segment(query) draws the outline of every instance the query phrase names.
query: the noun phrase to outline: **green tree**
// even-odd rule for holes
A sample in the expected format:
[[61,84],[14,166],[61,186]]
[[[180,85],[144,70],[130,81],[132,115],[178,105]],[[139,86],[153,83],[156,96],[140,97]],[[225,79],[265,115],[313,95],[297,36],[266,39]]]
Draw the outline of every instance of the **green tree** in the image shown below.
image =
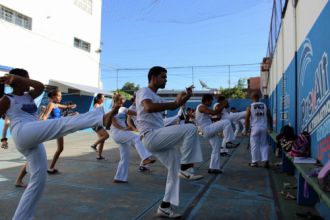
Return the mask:
[[135,92],[139,89],[139,85],[137,84],[136,86],[135,83],[128,82],[127,81],[121,89],[121,91],[123,91],[131,95],[134,95],[134,91]]
[[228,98],[243,98],[243,99],[247,98],[247,81],[245,78],[241,78],[240,80],[239,78],[237,85],[236,85],[232,88],[220,88],[220,94],[221,94]]

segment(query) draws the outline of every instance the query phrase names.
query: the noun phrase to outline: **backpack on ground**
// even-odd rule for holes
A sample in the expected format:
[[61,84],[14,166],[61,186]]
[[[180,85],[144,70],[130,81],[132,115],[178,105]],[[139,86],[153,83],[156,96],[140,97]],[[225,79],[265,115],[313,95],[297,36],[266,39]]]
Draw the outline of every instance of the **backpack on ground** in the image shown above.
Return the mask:
[[302,132],[302,133],[298,135],[296,139],[293,143],[291,148],[290,155],[294,157],[309,157],[310,155],[310,144],[311,146],[310,140],[310,136],[308,132]]

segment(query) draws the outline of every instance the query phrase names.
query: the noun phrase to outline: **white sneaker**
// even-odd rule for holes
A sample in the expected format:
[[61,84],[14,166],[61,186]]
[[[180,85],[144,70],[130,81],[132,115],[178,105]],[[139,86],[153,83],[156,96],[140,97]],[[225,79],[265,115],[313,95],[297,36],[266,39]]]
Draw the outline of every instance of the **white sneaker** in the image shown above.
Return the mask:
[[177,219],[181,218],[181,214],[175,213],[172,209],[171,207],[167,208],[162,208],[159,206],[157,210],[157,216],[160,217],[166,218]]
[[189,180],[198,180],[203,178],[205,176],[201,175],[198,175],[194,174],[194,170],[192,167],[184,171],[182,170],[180,170],[179,175],[182,178]]

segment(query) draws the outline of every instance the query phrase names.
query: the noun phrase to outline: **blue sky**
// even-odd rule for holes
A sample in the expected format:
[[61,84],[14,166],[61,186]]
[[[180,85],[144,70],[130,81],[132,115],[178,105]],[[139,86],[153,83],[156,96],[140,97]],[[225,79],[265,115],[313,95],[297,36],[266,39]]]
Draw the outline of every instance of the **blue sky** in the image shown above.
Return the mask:
[[[132,82],[143,86],[147,86],[147,73],[149,68],[156,65],[168,67],[168,81],[166,89],[181,89],[194,83],[197,89],[201,89],[199,78],[212,88],[229,87],[229,66],[205,67],[197,67],[192,70],[191,66],[200,66],[259,63],[266,54],[271,13],[273,1],[269,0],[134,0],[103,0],[102,21],[102,39],[101,72],[104,89],[111,90],[122,87],[125,82]],[[249,66],[231,66],[230,71],[231,86],[234,86],[239,78],[246,78],[259,75],[259,66],[254,64]],[[170,68],[172,67],[186,67],[184,68]]]

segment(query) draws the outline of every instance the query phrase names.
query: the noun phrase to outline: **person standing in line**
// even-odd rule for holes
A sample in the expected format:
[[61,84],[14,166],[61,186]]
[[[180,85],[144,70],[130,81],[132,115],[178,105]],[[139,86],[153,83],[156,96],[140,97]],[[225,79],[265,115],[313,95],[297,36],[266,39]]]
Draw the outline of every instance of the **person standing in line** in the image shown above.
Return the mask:
[[126,125],[127,115],[136,115],[136,113],[130,110],[125,107],[123,107],[124,101],[123,97],[119,94],[116,94],[113,98],[113,103],[117,106],[121,106],[118,111],[118,112],[112,119],[111,132],[111,136],[114,141],[119,145],[120,155],[120,159],[114,179],[115,183],[128,183],[128,172],[130,156],[130,147],[133,146],[135,147],[141,159],[140,165],[138,170],[142,172],[151,170],[147,166],[157,161],[151,157],[153,155],[147,150],[146,150],[141,141],[139,136],[131,132],[131,128]]
[[259,101],[260,96],[258,92],[253,92],[251,95],[252,104],[247,107],[245,121],[245,128],[246,132],[250,130],[250,137],[251,159],[251,163],[249,163],[249,167],[258,167],[258,163],[260,160],[264,168],[269,168],[269,146],[267,142],[267,130],[269,129],[270,132],[272,132],[272,118],[271,114],[269,110],[265,104]]
[[[236,140],[237,134],[239,130],[239,120],[244,119],[247,111],[237,112],[235,107],[232,107],[236,110],[228,112],[227,110],[229,107],[229,103],[225,96],[221,95],[218,98],[218,102],[215,106],[219,104],[225,107],[222,112],[221,115],[221,119],[227,119],[232,123],[235,125],[235,131],[233,134],[232,140]],[[238,126],[238,130],[237,128]]]
[[[232,122],[231,118],[232,119],[226,109],[227,108],[229,107],[229,103],[228,102],[224,96],[220,95],[217,99],[218,102],[214,104],[213,108],[219,112],[218,118],[221,120],[228,120],[231,122]],[[223,138],[229,142],[225,143],[227,144],[222,146],[220,151],[222,156],[228,156],[229,148],[235,148],[239,146],[240,145],[239,141],[238,143],[234,143],[235,138],[233,130],[229,130],[227,135],[229,136]]]
[[[230,143],[229,138],[229,134],[233,133],[230,121],[226,119],[222,119],[212,123],[211,116],[218,115],[222,111],[221,107],[220,109],[212,110],[211,108],[213,100],[213,96],[210,94],[205,94],[202,98],[202,103],[196,107],[196,124],[199,129],[202,133],[204,137],[208,138],[209,141],[212,148],[211,157],[208,172],[210,174],[221,174],[222,172],[220,169],[220,154],[221,144],[224,148]],[[222,143],[222,145],[220,140],[219,132],[223,132],[224,136]]]
[[[137,132],[138,132],[138,130],[136,126],[137,124],[136,120],[136,115],[127,115],[127,123],[128,127],[130,127],[132,131]],[[130,111],[137,112],[136,108],[135,95],[135,93],[131,100],[132,103],[130,107],[129,108]]]
[[[96,159],[99,160],[103,160],[105,159],[102,155],[104,145],[105,141],[109,138],[109,134],[108,133],[104,128],[103,126],[99,126],[97,127],[92,127],[93,131],[97,133],[99,139],[92,145],[91,144],[91,148],[95,150],[97,153],[98,154]],[[95,98],[94,97],[93,107],[96,108],[102,107],[105,98],[103,94],[97,94]]]
[[[70,105],[64,105],[60,104],[60,103],[62,99],[62,94],[60,90],[56,89],[54,89],[48,93],[49,102],[47,107],[44,113],[43,112],[42,120],[52,119],[56,120],[60,118],[61,118],[61,113],[63,109],[72,109],[76,108],[76,104]],[[48,174],[56,174],[60,172],[55,168],[55,166],[57,161],[64,148],[64,139],[63,137],[59,137],[58,139],[57,137],[57,149],[53,157],[53,159],[49,168],[47,171]]]
[[245,129],[245,119],[246,111],[237,112],[237,111],[236,107],[231,107],[230,109],[229,118],[230,118],[232,123],[234,124],[235,128],[234,135],[234,139],[236,139],[240,130],[241,125],[241,123],[243,128],[242,133],[244,133]]
[[11,70],[7,75],[0,77],[0,84],[6,84],[12,87],[13,91],[11,94],[5,94],[0,100],[0,115],[6,114],[10,120],[10,129],[12,137],[18,151],[26,157],[28,163],[29,171],[31,175],[29,183],[20,200],[14,215],[13,220],[32,220],[37,205],[42,195],[45,185],[47,176],[47,158],[43,142],[61,137],[79,130],[99,125],[110,126],[112,116],[119,108],[113,108],[113,110],[105,114],[103,109],[99,108],[93,111],[80,115],[64,117],[56,120],[38,120],[37,109],[34,99],[41,95],[44,90],[44,85],[40,82],[29,78],[29,74],[26,70],[17,68]]
[[[189,180],[197,180],[204,177],[201,175],[195,175],[193,167],[196,162],[202,162],[202,154],[196,126],[191,124],[173,125],[165,128],[162,113],[166,110],[174,110],[185,104],[192,94],[193,86],[187,88],[185,92],[178,94],[174,102],[167,102],[159,96],[157,94],[158,89],[164,89],[167,81],[167,70],[159,66],[155,66],[150,69],[148,75],[148,86],[138,90],[136,94],[137,120],[137,125],[140,132],[141,138],[144,145],[153,155],[157,157],[160,161],[168,170],[166,185],[165,194],[161,203],[157,210],[157,216],[168,218],[179,218],[182,216],[173,210],[172,205],[179,206],[179,179],[178,174],[183,178]],[[176,149],[176,145],[181,145],[180,152]]]

